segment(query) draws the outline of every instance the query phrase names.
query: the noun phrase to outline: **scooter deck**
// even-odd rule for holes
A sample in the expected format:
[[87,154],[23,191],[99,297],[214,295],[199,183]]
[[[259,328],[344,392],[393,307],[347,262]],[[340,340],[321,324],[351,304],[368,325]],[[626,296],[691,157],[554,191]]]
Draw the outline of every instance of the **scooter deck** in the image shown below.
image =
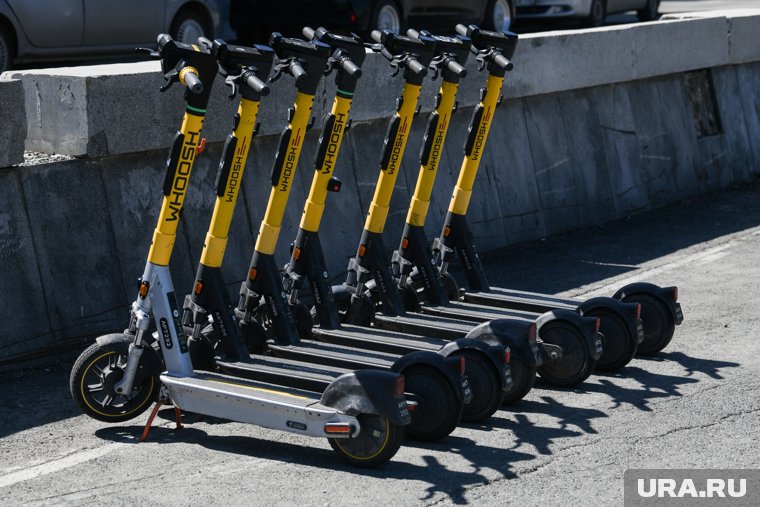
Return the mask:
[[252,381],[204,371],[197,371],[194,377],[176,377],[163,373],[160,378],[174,404],[178,407],[186,411],[292,432],[294,427],[299,429],[298,433],[320,437],[327,436],[323,429],[323,423],[329,421],[347,420],[347,416],[321,404],[319,395],[301,390]]
[[465,302],[502,308],[520,310],[534,312],[543,312],[555,309],[567,309],[575,312],[581,302],[576,300],[543,294],[497,287],[491,287],[488,292],[473,292],[467,291],[462,294],[461,298]]
[[419,334],[434,337],[445,340],[454,340],[465,337],[472,329],[476,324],[471,321],[459,319],[443,318],[438,316],[421,314],[417,314],[401,316],[388,316],[380,314],[375,314],[373,321],[373,325],[378,328],[388,331],[393,331],[401,333]]
[[345,324],[338,329],[325,329],[318,327],[312,329],[313,338],[321,342],[360,348],[364,350],[372,350],[402,355],[419,350],[437,352],[449,342],[443,339],[391,331],[384,329],[371,328]]
[[216,364],[224,373],[249,379],[288,387],[321,393],[336,379],[341,375],[350,371],[344,368],[317,365],[280,358],[275,359],[264,356],[252,355],[249,361],[233,361],[217,360]]
[[268,350],[276,357],[354,370],[371,368],[375,369],[390,370],[394,363],[399,359],[399,355],[361,349],[313,341],[306,341],[298,345],[278,345],[272,342],[267,343]]
[[442,317],[454,318],[469,321],[475,323],[480,323],[502,318],[519,319],[523,319],[533,321],[541,315],[539,313],[505,309],[485,306],[466,302],[452,302],[448,305],[442,306],[431,306],[423,304],[421,306],[420,312],[424,314]]

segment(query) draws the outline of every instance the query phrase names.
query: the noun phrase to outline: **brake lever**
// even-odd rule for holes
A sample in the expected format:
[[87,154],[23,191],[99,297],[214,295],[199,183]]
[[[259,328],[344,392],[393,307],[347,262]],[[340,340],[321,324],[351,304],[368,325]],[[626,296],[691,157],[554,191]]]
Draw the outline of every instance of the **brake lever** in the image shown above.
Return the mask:
[[236,97],[238,90],[238,85],[236,81],[242,76],[242,74],[237,76],[231,75],[227,76],[225,80],[225,84],[230,87],[230,94],[227,98],[231,101]]
[[169,72],[163,75],[165,80],[166,80],[166,84],[159,88],[162,93],[163,92],[167,91],[174,83],[179,81],[179,72],[176,67]]
[[161,59],[161,55],[158,51],[143,47],[137,47],[136,49],[135,47],[135,52],[139,54],[147,54],[150,58],[157,59]]

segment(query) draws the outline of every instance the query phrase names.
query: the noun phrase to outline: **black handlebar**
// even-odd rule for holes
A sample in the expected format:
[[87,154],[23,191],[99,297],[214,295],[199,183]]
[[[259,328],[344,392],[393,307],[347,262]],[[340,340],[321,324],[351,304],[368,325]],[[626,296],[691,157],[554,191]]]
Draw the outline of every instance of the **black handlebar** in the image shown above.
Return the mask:
[[350,59],[346,58],[341,63],[342,68],[349,76],[357,78],[361,76],[362,72],[360,68],[354,63]]
[[460,35],[464,36],[468,36],[467,31],[468,30],[466,26],[462,24],[457,24],[455,28],[456,28],[456,32]]
[[261,96],[265,96],[270,93],[270,89],[268,85],[254,74],[250,72],[247,76],[245,80],[246,86],[250,88],[256,92]]
[[478,60],[481,64],[481,70],[487,66],[490,73],[501,75],[506,71],[512,70],[513,66],[510,60],[512,57],[517,46],[518,38],[517,34],[510,32],[497,32],[484,30],[475,25],[465,26],[459,23],[455,28],[459,34],[469,37],[472,41],[472,50],[477,56]]
[[307,40],[313,40],[315,36],[315,30],[307,26],[306,26],[302,28],[302,33]]
[[278,32],[273,32],[270,37],[270,45],[280,61],[275,67],[275,73],[270,81],[276,80],[284,72],[291,74],[295,79],[297,90],[310,95],[314,95],[323,74],[326,68],[328,59],[331,53],[331,47],[317,40],[307,41],[295,38],[285,38]]
[[373,30],[370,35],[373,41],[377,43],[382,43],[382,34],[383,33],[378,30]]
[[447,63],[448,70],[458,77],[462,78],[466,76],[467,72],[464,67],[454,60],[449,60]]
[[306,74],[306,70],[296,61],[292,61],[290,65],[290,74],[294,77],[297,86],[301,83],[303,79]]
[[407,68],[415,74],[420,77],[424,77],[427,73],[427,68],[414,58],[410,58],[407,63]]
[[322,26],[316,29],[304,27],[302,31],[305,37],[311,40],[320,42],[330,47],[332,53],[329,59],[326,74],[332,70],[336,70],[336,83],[339,89],[346,91],[354,91],[358,79],[362,74],[361,67],[366,57],[366,49],[361,39],[353,34],[349,36],[332,33]]

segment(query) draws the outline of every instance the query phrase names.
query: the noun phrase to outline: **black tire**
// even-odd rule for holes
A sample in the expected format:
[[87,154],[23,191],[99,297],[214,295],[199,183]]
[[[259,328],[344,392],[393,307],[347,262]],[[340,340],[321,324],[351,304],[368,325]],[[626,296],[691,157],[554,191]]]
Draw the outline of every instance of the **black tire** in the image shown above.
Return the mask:
[[660,0],[647,0],[645,7],[637,11],[637,16],[639,20],[643,22],[652,21],[659,19],[659,8]]
[[585,27],[599,27],[603,25],[606,18],[606,0],[592,0],[591,10],[589,16],[583,19],[582,24]]
[[15,37],[13,35],[6,27],[0,25],[0,73],[4,72],[11,69],[16,53]]
[[117,394],[112,387],[123,377],[123,365],[128,355],[129,341],[119,341],[102,346],[96,342],[80,354],[72,369],[70,377],[70,391],[75,401],[85,414],[97,420],[113,423],[127,421],[140,415],[159,397],[160,381],[157,374],[146,372],[146,355],[154,353],[153,347],[145,346],[135,378],[132,394],[128,396]]
[[512,350],[510,366],[513,383],[512,389],[505,394],[503,401],[505,405],[513,404],[524,398],[533,387],[535,383],[537,368],[535,365],[529,365],[520,351]]
[[463,407],[462,421],[469,422],[480,422],[489,418],[497,411],[503,402],[506,393],[502,390],[502,386],[498,371],[491,361],[481,353],[474,350],[465,349],[459,353],[465,357],[465,368],[473,394],[472,401]]
[[405,391],[413,395],[418,405],[412,413],[412,422],[406,428],[406,435],[411,439],[430,442],[439,440],[447,436],[457,427],[461,420],[463,409],[463,404],[453,390],[454,388],[445,376],[434,368],[424,365],[416,365],[408,368],[402,372],[405,378]]
[[487,7],[483,24],[485,29],[500,32],[505,32],[509,30],[514,19],[515,15],[514,5],[512,0],[490,0]]
[[563,348],[563,358],[558,361],[547,362],[540,366],[537,370],[543,381],[555,386],[568,387],[578,385],[588,378],[593,371],[596,361],[591,358],[588,342],[579,329],[565,321],[552,321],[541,327],[541,340],[547,343],[558,345]]
[[213,31],[207,18],[195,10],[186,8],[177,13],[169,31],[172,38],[180,42],[195,44],[200,36],[213,40]]
[[396,426],[386,418],[377,415],[363,414],[357,417],[361,426],[360,434],[353,438],[347,439],[327,439],[335,452],[339,454],[345,461],[354,466],[364,468],[375,468],[390,460],[398,451],[403,441],[404,433],[403,427]]
[[368,29],[371,31],[376,29],[381,31],[386,28],[397,34],[402,32],[404,26],[403,15],[398,5],[393,0],[381,0],[376,3],[371,15]]
[[664,302],[655,296],[644,293],[633,293],[622,300],[627,303],[637,303],[641,305],[641,316],[644,332],[644,341],[638,345],[637,354],[645,356],[650,356],[656,354],[664,349],[671,341],[673,337],[675,329],[675,322],[672,314],[670,310]]
[[602,354],[596,364],[596,369],[600,371],[612,372],[620,370],[628,364],[634,357],[638,348],[638,344],[636,344],[635,337],[631,335],[629,328],[623,320],[617,313],[600,309],[597,309],[585,315],[589,317],[596,317],[601,319],[600,331],[604,337],[604,344]]

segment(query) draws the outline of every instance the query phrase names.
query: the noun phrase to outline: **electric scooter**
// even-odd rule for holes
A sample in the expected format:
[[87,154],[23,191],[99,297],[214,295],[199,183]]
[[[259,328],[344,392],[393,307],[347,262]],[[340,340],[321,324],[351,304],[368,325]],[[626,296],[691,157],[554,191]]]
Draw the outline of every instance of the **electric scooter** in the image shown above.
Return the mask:
[[[320,396],[303,390],[284,388],[263,382],[249,381],[212,372],[193,369],[168,266],[175,241],[177,228],[201,136],[201,130],[212,86],[217,70],[217,59],[205,47],[175,42],[167,35],[159,35],[157,52],[148,51],[151,57],[161,60],[163,74],[167,81],[162,91],[178,81],[185,86],[186,109],[182,126],[172,144],[163,185],[163,202],[136,300],[132,304],[129,325],[125,332],[101,336],[79,356],[71,372],[70,387],[73,398],[88,416],[111,423],[129,420],[144,412],[153,401],[158,400],[144,433],[144,438],[161,402],[170,401],[175,407],[179,425],[180,410],[218,417],[308,436],[327,437],[334,450],[343,458],[356,466],[373,467],[388,461],[400,448],[404,427],[410,420],[404,393],[404,377],[391,372],[361,371],[340,376]],[[151,346],[149,329],[153,321],[157,325],[160,354]],[[264,92],[264,84],[250,76],[253,89]],[[206,255],[215,255],[212,247]]]
[[[290,262],[284,267],[283,282],[296,323],[302,338],[382,352],[405,354],[423,350],[465,357],[465,370],[473,394],[472,401],[465,405],[462,420],[470,422],[479,422],[493,414],[500,406],[505,393],[511,388],[508,350],[483,326],[466,338],[451,342],[444,340],[341,324],[336,303],[332,293],[319,234],[319,229],[324,213],[327,193],[340,191],[340,181],[333,174],[344,134],[349,128],[349,113],[355,86],[355,80],[337,74],[338,91],[332,111],[327,119],[319,142],[314,165],[315,171],[296,238],[291,247]],[[304,33],[305,37],[328,44],[335,53],[364,60],[365,48],[358,39],[332,34],[322,27],[316,30],[306,27]],[[307,279],[315,302],[314,318],[320,325],[315,327],[308,309],[298,298]],[[461,72],[461,65],[441,59],[436,65],[452,64]],[[401,47],[392,47],[394,54],[400,54]]]
[[[452,317],[479,322],[484,322],[498,317],[525,318],[537,321],[541,347],[547,358],[538,370],[544,380],[554,385],[573,386],[585,380],[592,372],[600,351],[600,340],[595,328],[596,319],[584,319],[575,312],[560,310],[544,313],[488,311],[476,306],[464,307],[460,302],[451,302],[432,263],[424,230],[430,199],[455,102],[456,90],[450,74],[444,70],[444,79],[437,108],[431,116],[426,131],[420,156],[420,169],[398,250],[394,253],[392,263],[394,281],[403,295],[406,309],[440,317]],[[475,38],[475,51],[482,68],[487,65],[488,51],[495,56],[495,48],[499,48],[499,54],[510,59],[517,41],[516,36],[501,35],[486,41],[481,37]],[[456,49],[457,41],[468,40],[465,50],[471,49],[470,38],[460,34],[459,38],[437,37],[437,46]],[[379,327],[387,326],[402,327],[407,324],[405,316],[400,322],[396,315],[383,315],[375,319]],[[491,63],[490,73],[503,80],[507,68]],[[409,282],[414,273],[420,281],[417,288]],[[381,300],[380,291],[374,284],[376,300]],[[421,35],[411,29],[408,34],[414,38]],[[488,104],[488,95],[485,91],[482,102]],[[497,96],[501,88],[492,87]],[[432,34],[422,32],[426,37]],[[417,297],[422,296],[422,303]]]
[[[640,283],[628,284],[611,297],[596,297],[584,301],[516,290],[490,287],[466,220],[466,212],[477,172],[493,118],[492,109],[486,109],[483,104],[475,110],[465,146],[465,156],[441,233],[433,244],[433,256],[450,298],[464,302],[503,308],[536,312],[567,310],[601,319],[601,331],[605,338],[604,351],[597,364],[598,370],[611,371],[619,369],[629,362],[637,351],[641,354],[653,354],[663,349],[673,337],[674,326],[682,322],[683,316],[678,299],[677,287],[662,288],[652,284]],[[456,254],[459,258],[470,290],[461,291],[447,270],[449,264]],[[472,25],[468,27],[457,25],[457,31],[478,40],[492,38],[491,34]],[[500,95],[500,87],[490,81],[485,90],[492,92],[494,98]]]
[[[475,325],[471,322],[438,317],[434,319],[406,314],[405,304],[392,276],[386,258],[382,235],[388,213],[390,200],[408,135],[409,125],[419,92],[417,88],[410,110],[404,110],[409,101],[405,99],[389,126],[380,163],[381,171],[356,255],[349,264],[346,284],[332,288],[338,303],[345,311],[343,318],[348,323],[366,326],[371,324],[379,328],[447,339],[457,339],[467,335]],[[511,368],[514,387],[506,396],[506,401],[515,401],[524,397],[533,385],[537,367],[541,364],[543,349],[539,349],[535,336],[530,330],[535,328],[534,318],[498,318],[488,323],[492,330],[499,327],[501,343],[510,347],[512,352]],[[442,116],[445,125],[452,112],[459,75],[446,68],[444,72],[444,85],[433,117],[436,124]],[[439,38],[442,49],[439,57],[447,61],[455,61],[455,55],[469,49],[469,39]],[[387,32],[374,32],[372,36],[382,44],[389,44],[399,40],[418,40],[412,37],[397,36]],[[375,315],[376,302],[364,292],[374,295],[382,315]]]
[[[421,440],[437,440],[449,434],[459,423],[464,405],[472,396],[464,371],[464,360],[459,357],[447,357],[449,350],[436,352],[422,351],[404,355],[376,353],[314,342],[302,342],[283,291],[281,276],[275,264],[274,253],[288,197],[311,114],[311,108],[317,87],[328,64],[337,71],[338,82],[343,86],[356,81],[364,55],[363,46],[360,53],[332,51],[329,46],[319,42],[285,38],[275,32],[269,42],[279,59],[275,69],[274,80],[282,73],[294,76],[297,91],[294,108],[290,112],[289,123],[281,135],[271,179],[272,188],[246,279],[241,288],[239,304],[233,311],[244,342],[233,339],[231,328],[236,326],[230,315],[225,323],[225,308],[221,309],[211,328],[201,333],[212,344],[222,341],[224,356],[217,359],[214,364],[225,373],[248,378],[260,378],[263,374],[278,375],[278,382],[292,382],[299,386],[319,390],[326,379],[341,369],[377,369],[394,371],[405,375],[406,392],[415,403],[411,424],[405,429],[408,436]],[[277,360],[248,355],[240,343],[245,343],[251,351],[277,356]],[[205,325],[203,317],[193,319],[195,337],[199,335],[196,327]],[[236,159],[241,168],[245,165],[247,153]],[[288,360],[316,363],[308,367]],[[207,313],[215,315],[217,310],[204,308]],[[288,375],[281,373],[288,368],[293,372]]]

